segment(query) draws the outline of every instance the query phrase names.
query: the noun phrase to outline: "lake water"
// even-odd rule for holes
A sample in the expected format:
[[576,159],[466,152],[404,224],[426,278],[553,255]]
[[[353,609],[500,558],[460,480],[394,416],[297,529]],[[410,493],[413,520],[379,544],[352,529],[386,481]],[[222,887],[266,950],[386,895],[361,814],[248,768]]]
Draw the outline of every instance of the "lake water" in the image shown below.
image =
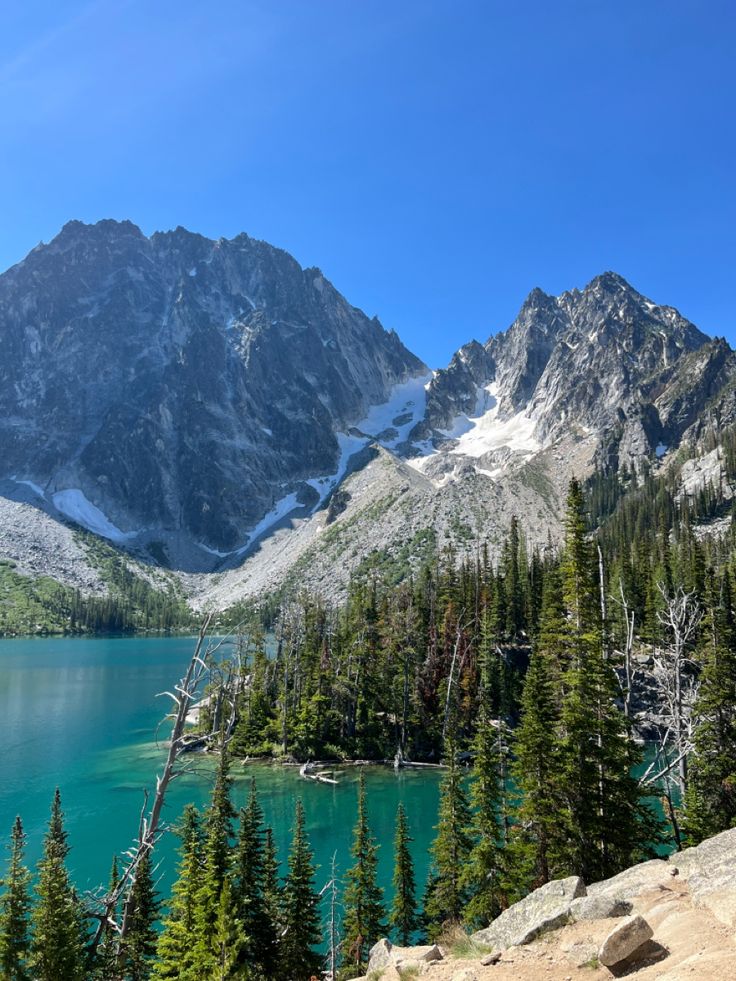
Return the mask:
[[[28,861],[33,865],[39,857],[54,787],[60,787],[71,848],[69,866],[80,891],[107,882],[112,855],[126,850],[135,836],[145,787],[153,790],[169,727],[160,728],[161,745],[156,744],[157,727],[170,703],[155,694],[171,687],[186,669],[194,644],[192,638],[17,639],[0,641],[0,834],[7,841],[15,814],[21,814],[28,837]],[[353,769],[341,772],[338,787],[300,779],[296,768],[235,764],[235,806],[244,804],[250,775],[255,772],[266,821],[273,827],[283,861],[288,847],[295,798],[303,798],[311,843],[319,869],[316,882],[321,887],[329,878],[329,865],[336,851],[339,873],[350,867],[349,849],[355,820],[358,773]],[[404,802],[413,836],[418,892],[423,889],[428,867],[428,850],[436,823],[440,774],[436,771],[394,771],[387,767],[366,768],[369,817],[380,846],[379,876],[390,900],[394,819],[399,800]],[[206,804],[213,770],[206,760],[172,784],[167,801],[166,820],[175,823],[185,803]],[[159,848],[162,865],[161,893],[167,896],[174,868],[177,838],[167,833]]]

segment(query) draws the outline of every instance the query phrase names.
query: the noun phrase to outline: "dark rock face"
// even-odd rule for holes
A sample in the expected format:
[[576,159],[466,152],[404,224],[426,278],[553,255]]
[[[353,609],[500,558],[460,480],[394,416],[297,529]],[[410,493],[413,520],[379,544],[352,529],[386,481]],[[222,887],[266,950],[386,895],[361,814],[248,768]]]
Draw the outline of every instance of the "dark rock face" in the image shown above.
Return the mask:
[[573,290],[555,298],[535,289],[528,297],[511,327],[480,346],[476,341],[460,350],[446,370],[437,373],[428,389],[426,418],[420,436],[449,429],[457,415],[471,412],[481,388],[492,388],[498,404],[497,418],[501,421],[522,413],[534,422],[534,436],[541,447],[572,431],[600,436],[603,450],[615,461],[629,463],[653,454],[658,444],[675,445],[701,412],[705,401],[713,397],[734,373],[734,354],[723,341],[712,341],[671,307],[654,305],[615,273],[606,273],[594,279],[584,290]]
[[77,488],[124,532],[167,531],[225,552],[238,547],[276,501],[294,491],[305,503],[316,494],[303,480],[335,471],[340,453],[335,434],[362,418],[370,405],[385,401],[393,385],[426,369],[394,335],[347,303],[317,269],[302,269],[289,254],[242,234],[233,240],[212,241],[182,229],[146,236],[131,222],[103,221],[91,226],[71,221],[50,244],[39,246],[0,279],[0,476],[34,481],[50,501],[54,492]]

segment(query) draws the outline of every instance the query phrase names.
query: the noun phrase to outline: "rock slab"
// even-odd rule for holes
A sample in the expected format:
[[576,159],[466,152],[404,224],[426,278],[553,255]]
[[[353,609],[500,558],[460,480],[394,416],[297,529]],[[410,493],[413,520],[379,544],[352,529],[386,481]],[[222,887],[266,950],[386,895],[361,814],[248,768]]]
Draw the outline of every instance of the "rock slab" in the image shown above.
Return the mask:
[[407,948],[394,946],[388,938],[382,938],[371,948],[368,965],[368,973],[384,970],[391,966],[406,968],[413,966],[422,969],[429,963],[443,959],[443,954],[439,947],[435,944]]
[[569,920],[572,901],[586,895],[586,888],[582,879],[575,875],[565,879],[553,881],[545,884],[525,898],[507,909],[486,928],[472,935],[475,941],[500,949],[528,944],[543,932],[562,926]]
[[598,959],[603,966],[611,967],[630,956],[653,936],[653,931],[650,925],[639,913],[621,921],[608,935],[601,946],[598,955]]
[[627,900],[618,897],[603,894],[603,895],[584,896],[574,900],[570,907],[570,916],[574,921],[593,920],[625,916],[632,913],[632,904]]

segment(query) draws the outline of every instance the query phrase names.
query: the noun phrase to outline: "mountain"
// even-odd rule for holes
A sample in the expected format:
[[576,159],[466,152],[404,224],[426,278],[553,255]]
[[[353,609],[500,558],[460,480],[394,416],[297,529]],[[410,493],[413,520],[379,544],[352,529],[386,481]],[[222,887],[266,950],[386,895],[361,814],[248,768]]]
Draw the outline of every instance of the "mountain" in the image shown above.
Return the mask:
[[470,457],[477,468],[496,474],[514,462],[523,462],[557,441],[575,434],[595,437],[600,457],[616,464],[638,465],[641,459],[678,444],[708,399],[717,392],[734,369],[733,354],[724,342],[713,342],[673,308],[654,304],[613,272],[596,277],[584,290],[573,290],[554,298],[535,288],[508,330],[491,337],[484,346],[474,341],[460,349],[447,369],[436,374],[428,388],[426,417],[415,435],[430,440],[434,449],[445,451],[423,466],[426,472],[451,474]]
[[70,221],[55,239],[0,276],[0,553],[26,574],[44,573],[87,590],[103,588],[73,527],[82,526],[143,563],[172,569],[198,605],[221,605],[290,585],[311,585],[329,595],[342,592],[351,570],[378,568],[398,578],[429,549],[452,541],[461,554],[485,545],[497,555],[512,514],[520,517],[532,546],[559,537],[562,500],[571,474],[671,466],[677,448],[687,444],[696,455],[713,433],[736,421],[736,356],[724,340],[709,338],[672,307],[657,305],[611,271],[556,297],[534,288],[507,330],[462,345],[446,368],[432,372],[390,332],[347,302],[317,269],[302,269],[289,254],[245,235],[213,241],[180,228],[147,237],[131,222],[102,221],[93,226]]
[[[498,557],[511,517],[519,516],[530,544],[542,547],[559,540],[566,490],[572,474],[584,479],[597,467],[604,471],[678,468],[676,478],[690,495],[707,482],[723,482],[723,455],[706,451],[723,428],[736,422],[736,356],[723,339],[710,339],[673,308],[654,304],[614,273],[605,273],[583,288],[554,297],[533,289],[511,327],[481,343],[473,340],[459,349],[447,368],[434,372],[422,395],[415,394],[412,411],[417,420],[402,439],[388,444],[379,435],[366,458],[341,483],[338,508],[325,509],[276,533],[238,568],[230,570],[215,583],[198,583],[195,602],[223,607],[239,598],[306,583],[327,596],[342,592],[349,572],[377,570],[387,577],[399,577],[432,548],[452,543],[460,555],[475,554],[482,544]],[[386,418],[400,409],[400,399],[382,408]],[[683,460],[703,454],[702,464]]]
[[93,226],[71,221],[51,243],[39,246],[0,279],[0,476],[33,491],[38,503],[122,544],[155,545],[171,564],[212,563],[218,555],[247,547],[260,523],[278,501],[283,510],[313,508],[340,477],[344,454],[337,435],[388,397],[395,384],[426,373],[426,367],[403,346],[397,336],[349,304],[317,269],[303,269],[287,253],[245,236],[215,242],[181,229],[147,237],[131,222],[102,221]]

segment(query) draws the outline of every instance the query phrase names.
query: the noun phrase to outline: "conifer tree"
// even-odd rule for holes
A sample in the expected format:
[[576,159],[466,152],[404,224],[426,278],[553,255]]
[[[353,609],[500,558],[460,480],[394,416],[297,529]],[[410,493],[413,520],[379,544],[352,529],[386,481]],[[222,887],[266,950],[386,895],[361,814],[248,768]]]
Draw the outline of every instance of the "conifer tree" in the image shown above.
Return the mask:
[[263,910],[268,922],[268,932],[274,939],[274,944],[269,959],[262,957],[261,961],[264,972],[267,976],[274,973],[276,964],[280,962],[279,950],[281,931],[282,894],[279,879],[279,867],[272,829],[268,826],[265,831],[265,838],[263,850],[262,875],[262,898]]
[[224,914],[223,905],[227,900],[231,905],[229,915],[237,919],[236,900],[230,884],[225,889],[225,884],[230,875],[232,852],[233,824],[236,814],[231,797],[232,779],[230,775],[230,762],[227,746],[222,743],[216,778],[212,792],[210,805],[205,815],[204,832],[202,880],[195,899],[193,960],[192,967],[193,977],[205,977],[216,968],[218,952],[213,945],[215,921]]
[[313,975],[318,975],[322,965],[322,956],[314,948],[322,942],[319,911],[319,896],[315,891],[313,857],[306,837],[304,812],[301,799],[297,799],[291,848],[288,860],[288,873],[285,880],[282,895],[282,933],[279,950],[279,964],[281,973],[292,981],[307,981]]
[[20,817],[16,817],[11,834],[10,855],[7,873],[1,884],[4,888],[0,901],[0,975],[8,981],[27,981],[31,977],[26,966],[30,949],[29,927],[28,918],[31,907],[30,886],[31,876],[24,864],[24,854],[26,838]]
[[473,766],[470,796],[473,812],[470,830],[473,846],[468,861],[462,871],[462,885],[468,890],[469,900],[462,915],[469,925],[485,925],[500,912],[501,892],[501,876],[503,864],[503,838],[499,817],[502,801],[501,784],[503,779],[501,757],[504,747],[500,745],[498,728],[500,724],[492,716],[494,655],[489,649],[481,658],[481,678],[475,736],[473,742]]
[[275,925],[269,914],[264,895],[264,845],[263,814],[258,797],[255,778],[251,779],[248,805],[241,810],[238,838],[234,856],[234,896],[244,933],[244,959],[253,966],[259,965],[266,975],[273,964],[277,939]]
[[699,690],[694,712],[696,723],[693,752],[689,762],[689,780],[684,802],[684,830],[689,842],[695,844],[736,824],[736,661],[735,640],[731,614],[732,599],[728,576],[724,578],[718,589],[713,571],[709,570],[707,592],[708,604],[703,633],[705,642],[701,654],[703,665]]
[[60,795],[57,787],[53,800],[48,830],[45,837],[43,856],[38,865],[37,903],[33,915],[33,936],[30,961],[30,974],[37,981],[81,981],[86,976],[84,923],[78,899],[71,885],[65,863],[69,850],[66,833],[64,829]]
[[514,738],[515,761],[511,771],[518,794],[508,865],[508,881],[514,894],[520,896],[555,877],[562,868],[560,862],[561,840],[564,836],[565,811],[560,785],[559,733],[560,695],[559,684],[560,666],[565,657],[565,624],[560,581],[556,570],[550,570],[545,580],[544,598],[539,630],[524,683],[521,705],[521,719]]
[[400,944],[405,947],[410,944],[412,936],[419,928],[420,920],[416,908],[416,894],[414,868],[410,847],[411,838],[409,832],[408,824],[403,804],[399,803],[396,818],[396,830],[394,844],[394,869],[393,878],[394,896],[389,918],[389,923]]
[[566,618],[569,661],[562,679],[563,701],[561,714],[560,777],[566,806],[562,814],[567,834],[563,859],[568,872],[581,875],[585,881],[596,881],[610,876],[650,852],[648,846],[657,836],[657,824],[651,811],[643,802],[642,794],[632,771],[641,757],[630,736],[627,721],[615,702],[619,692],[617,678],[603,651],[598,590],[584,516],[582,491],[575,479],[570,484],[565,523],[566,535],[561,567]]
[[242,922],[239,918],[237,904],[233,898],[229,875],[223,881],[211,936],[208,940],[208,946],[210,953],[205,962],[204,973],[200,970],[196,974],[197,979],[205,977],[214,981],[242,981],[255,977],[269,977],[269,974],[255,975],[242,965],[247,939]]
[[460,921],[467,897],[467,891],[463,883],[462,871],[472,850],[472,843],[468,831],[471,821],[471,814],[462,783],[462,774],[457,764],[454,739],[448,741],[447,760],[448,769],[441,785],[439,815],[436,837],[430,849],[433,860],[424,906],[425,921],[429,937],[434,939],[445,922],[456,923]]
[[199,811],[192,805],[186,805],[178,831],[181,842],[178,876],[173,888],[168,914],[163,923],[163,928],[158,941],[157,956],[152,976],[161,981],[186,977],[186,971],[192,966],[197,901],[201,872],[202,832]]
[[359,780],[358,803],[358,814],[351,851],[355,863],[346,874],[346,886],[344,895],[343,948],[348,962],[360,965],[366,963],[368,951],[385,932],[385,912],[382,900],[382,891],[377,883],[377,846],[369,828],[366,804],[365,776],[361,769]]
[[158,935],[154,925],[158,917],[159,904],[153,880],[151,857],[150,852],[146,852],[142,857],[135,872],[135,876],[131,889],[131,909],[129,926],[123,947],[122,955],[126,970],[126,975],[132,981],[147,981],[151,973],[152,960],[156,951]]

